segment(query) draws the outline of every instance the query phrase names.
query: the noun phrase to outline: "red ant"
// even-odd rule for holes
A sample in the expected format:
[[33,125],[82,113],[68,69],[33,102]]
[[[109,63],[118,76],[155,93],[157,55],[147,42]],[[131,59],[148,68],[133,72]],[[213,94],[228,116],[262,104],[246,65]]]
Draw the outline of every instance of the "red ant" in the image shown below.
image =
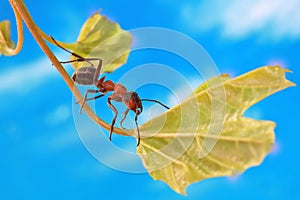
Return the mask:
[[[64,64],[75,62],[86,62],[90,64],[90,66],[80,68],[75,71],[72,76],[73,81],[79,84],[84,85],[94,85],[99,89],[90,89],[86,91],[84,97],[83,102],[80,109],[80,113],[82,113],[82,109],[86,101],[93,100],[100,98],[104,96],[109,92],[114,92],[108,97],[107,102],[109,107],[115,114],[112,121],[111,126],[109,138],[111,142],[113,129],[118,113],[117,109],[112,105],[111,101],[122,102],[127,106],[127,108],[121,121],[120,122],[120,127],[124,129],[122,124],[126,118],[127,115],[130,109],[135,113],[135,122],[138,134],[138,138],[137,147],[140,143],[140,136],[139,129],[137,121],[138,117],[143,110],[142,101],[149,101],[157,103],[168,109],[170,108],[156,100],[150,99],[141,99],[136,92],[128,92],[125,86],[119,83],[115,83],[110,80],[105,80],[105,76],[99,79],[101,69],[102,65],[102,59],[98,58],[85,58],[73,52],[72,52],[58,44],[58,42],[52,37],[51,37],[55,44],[59,47],[72,55],[78,59],[62,62],[59,63]],[[97,96],[89,98],[87,98],[89,93],[102,93]],[[98,65],[97,67],[90,61],[98,61]],[[80,102],[76,102],[77,104]]]

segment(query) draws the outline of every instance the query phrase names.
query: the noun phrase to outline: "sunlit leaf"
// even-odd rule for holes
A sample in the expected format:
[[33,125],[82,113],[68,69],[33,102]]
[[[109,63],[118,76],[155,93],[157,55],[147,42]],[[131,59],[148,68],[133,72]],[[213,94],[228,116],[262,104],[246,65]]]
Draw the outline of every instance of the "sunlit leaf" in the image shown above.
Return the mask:
[[194,91],[192,95],[195,94],[196,94],[206,89],[208,89],[208,88],[213,86],[214,85],[221,83],[225,81],[230,80],[230,78],[228,74],[223,74],[219,77],[214,77],[208,80],[202,84],[197,88]]
[[6,20],[1,22],[0,23],[0,54],[1,56],[4,52],[4,55],[12,55],[14,51],[14,47],[15,47],[14,43],[11,39],[10,34],[10,22]]
[[[273,148],[275,137],[274,132],[275,122],[258,120],[243,117],[243,114],[249,107],[268,96],[295,84],[285,79],[286,70],[277,66],[267,66],[255,70],[233,79],[229,79],[226,75],[220,78],[214,78],[208,81],[197,89],[193,96],[174,108],[142,125],[140,129],[142,137],[140,145],[136,150],[142,159],[144,165],[152,177],[156,180],[163,180],[175,191],[182,194],[186,194],[186,187],[192,183],[208,178],[222,176],[228,176],[240,173],[252,166],[259,165],[265,157]],[[284,106],[284,102],[280,102],[278,106]]]
[[[130,47],[132,40],[131,34],[129,32],[122,30],[118,24],[109,20],[104,16],[100,15],[99,13],[95,13],[85,22],[81,30],[76,43],[69,44],[59,42],[62,46],[69,49],[83,57],[90,57],[101,58],[103,62],[102,72],[111,72],[125,63],[126,63],[130,51]],[[76,62],[72,63],[72,64],[75,69],[82,67],[83,65],[87,65],[87,63]],[[71,60],[75,59],[72,55]],[[96,66],[99,63],[95,63]]]

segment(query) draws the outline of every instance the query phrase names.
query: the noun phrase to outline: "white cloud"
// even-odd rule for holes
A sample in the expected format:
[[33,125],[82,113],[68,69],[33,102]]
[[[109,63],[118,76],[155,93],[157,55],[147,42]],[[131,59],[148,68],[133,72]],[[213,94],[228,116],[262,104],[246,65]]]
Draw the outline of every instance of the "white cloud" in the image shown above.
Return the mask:
[[58,73],[47,58],[43,58],[30,63],[25,64],[21,64],[21,66],[12,66],[10,67],[2,66],[11,70],[1,71],[0,76],[1,83],[0,86],[0,93],[7,92],[12,92],[15,94],[22,94],[22,95],[26,94],[36,87],[40,87],[38,85],[47,79],[55,76],[59,77]]
[[45,116],[45,121],[47,125],[53,126],[58,125],[63,122],[67,120],[71,116],[71,112],[70,108],[66,105],[60,105],[53,111],[49,113]]
[[10,70],[2,72],[0,75],[1,84],[0,85],[0,91],[14,91],[14,93],[25,93],[32,87],[48,76],[52,75],[54,72],[54,70],[50,63],[51,62],[46,59],[42,59],[31,63],[20,66],[13,66]]
[[204,31],[208,31],[212,29],[220,30],[222,35],[229,38],[243,38],[255,33],[262,34],[262,36],[274,39],[279,39],[284,37],[293,38],[300,37],[300,28],[299,24],[300,20],[300,2],[296,0],[248,0],[240,1],[236,0],[223,2],[214,0],[210,1],[202,2],[195,5],[191,3],[184,5],[182,11],[182,16],[185,23],[190,25],[194,29]]

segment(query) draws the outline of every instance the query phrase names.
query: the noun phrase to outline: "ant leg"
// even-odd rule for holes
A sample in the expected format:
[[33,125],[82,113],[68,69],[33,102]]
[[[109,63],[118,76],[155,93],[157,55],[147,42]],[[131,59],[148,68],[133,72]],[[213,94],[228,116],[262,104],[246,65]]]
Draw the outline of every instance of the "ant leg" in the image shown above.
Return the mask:
[[98,68],[100,64],[102,67],[102,60],[98,58],[85,58],[65,48],[59,44],[58,43],[52,36],[50,36],[51,38],[57,46],[69,53],[75,57],[79,58],[78,59],[70,61],[61,62],[59,62],[63,64],[75,62],[81,62],[85,61],[92,65],[93,67],[94,65],[89,61],[99,61]]
[[95,73],[93,79],[94,85],[97,85],[98,83],[98,78],[99,78],[102,66],[102,59],[98,59],[98,65]]
[[84,97],[80,110],[80,114],[82,114],[82,110],[84,105],[87,100],[87,95],[90,93],[97,93],[101,91],[97,90],[94,90],[90,89],[86,91]]
[[[69,53],[75,57],[79,58],[77,60],[77,61],[83,61],[85,60],[85,58],[69,50],[65,48],[59,44],[58,43],[52,36],[50,36],[54,43],[59,47]],[[64,64],[67,63],[69,62],[67,62],[60,62]],[[76,60],[74,61],[72,62],[75,62]]]
[[97,96],[86,99],[86,101],[95,100],[102,97],[106,95],[104,92],[103,94],[101,94]]
[[138,117],[137,111],[135,117],[136,128],[137,126],[138,139],[137,146],[139,146],[140,142],[140,134],[138,125],[137,121]]
[[[102,93],[104,94],[101,94],[97,96],[89,98],[88,98],[84,101],[87,102],[85,101],[95,100],[102,97],[106,95],[106,93]],[[75,103],[77,104],[80,102],[78,101]]]
[[115,115],[112,121],[110,132],[109,140],[111,141],[112,137],[113,128],[117,117],[118,113],[117,109],[111,104],[112,97],[110,96],[107,101],[109,107],[115,114]]
[[85,60],[80,58],[78,59],[67,61],[60,61],[61,64],[66,64],[76,62],[82,62]]
[[[92,66],[94,66],[94,64],[89,61],[99,61],[98,68],[100,64],[101,65],[100,68],[98,75],[98,77],[101,69],[102,64],[102,60],[98,58],[78,58],[78,59],[67,61],[60,61],[61,64],[66,64],[76,62],[87,62]],[[96,74],[98,69],[97,67]]]
[[124,113],[124,115],[121,121],[120,122],[120,127],[123,129],[125,129],[122,124],[123,124],[124,120],[125,120],[127,115],[129,111],[129,109],[127,109]]
[[[101,97],[102,97],[106,94],[100,94],[100,95],[86,99],[85,101],[88,101],[98,99]],[[79,104],[79,101],[76,101],[76,104]]]

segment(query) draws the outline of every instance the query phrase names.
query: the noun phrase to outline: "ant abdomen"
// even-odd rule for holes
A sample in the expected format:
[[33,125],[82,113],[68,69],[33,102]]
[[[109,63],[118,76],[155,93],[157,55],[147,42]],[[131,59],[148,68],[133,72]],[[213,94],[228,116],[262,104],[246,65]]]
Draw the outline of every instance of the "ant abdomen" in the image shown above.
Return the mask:
[[94,76],[96,71],[96,68],[92,67],[82,67],[75,71],[72,76],[73,81],[79,84],[84,85],[93,85]]

